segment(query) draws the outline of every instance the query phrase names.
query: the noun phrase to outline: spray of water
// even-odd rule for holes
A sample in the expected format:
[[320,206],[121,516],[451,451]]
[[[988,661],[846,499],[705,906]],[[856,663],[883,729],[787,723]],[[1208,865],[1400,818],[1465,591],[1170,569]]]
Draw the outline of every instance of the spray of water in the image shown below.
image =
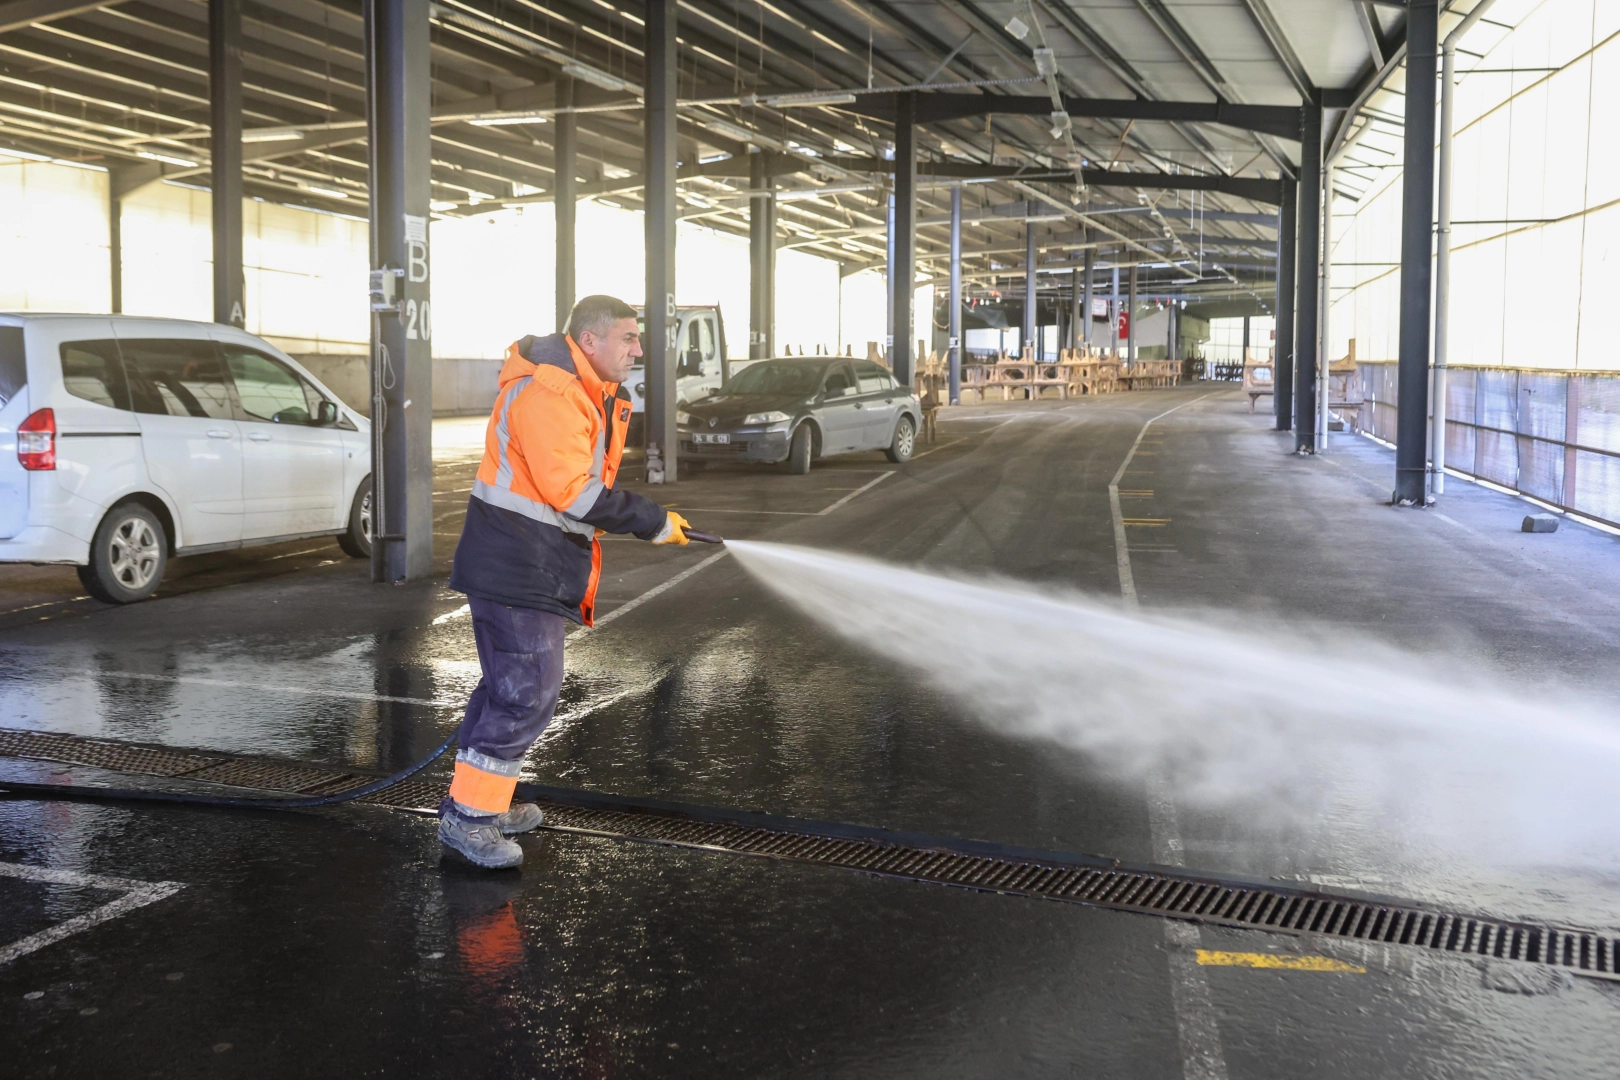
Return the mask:
[[1178,797],[1195,806],[1257,805],[1292,816],[1321,810],[1324,791],[1352,782],[1375,809],[1393,842],[1421,839],[1502,858],[1619,866],[1620,804],[1614,793],[1620,770],[1620,729],[1612,703],[1509,685],[1493,672],[1458,658],[1421,657],[1386,646],[1290,629],[1286,636],[1221,617],[1137,615],[1113,603],[1003,581],[957,580],[842,554],[782,545],[731,541],[730,550],[759,581],[844,638],[913,669],[958,699],[969,715],[1009,736],[1052,741],[1078,753],[1125,782],[1154,774],[1174,776]]

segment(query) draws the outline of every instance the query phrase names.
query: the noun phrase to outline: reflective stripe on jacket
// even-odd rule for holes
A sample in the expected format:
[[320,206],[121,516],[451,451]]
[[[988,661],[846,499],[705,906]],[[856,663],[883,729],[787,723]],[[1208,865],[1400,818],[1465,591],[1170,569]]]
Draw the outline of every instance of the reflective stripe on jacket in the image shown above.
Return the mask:
[[652,538],[663,527],[668,512],[650,499],[614,488],[632,408],[629,396],[616,385],[602,383],[571,338],[556,334],[543,337],[526,337],[511,346],[499,378],[500,390],[486,432],[486,447],[469,502],[465,525],[456,552],[449,587],[467,594],[514,606],[543,609],[591,626],[601,565],[597,530]]

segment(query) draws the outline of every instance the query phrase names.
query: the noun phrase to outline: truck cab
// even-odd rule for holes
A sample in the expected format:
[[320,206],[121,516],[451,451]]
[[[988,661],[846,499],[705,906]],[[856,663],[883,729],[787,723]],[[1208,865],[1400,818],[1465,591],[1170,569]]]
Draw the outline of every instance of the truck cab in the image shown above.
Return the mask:
[[[677,343],[676,393],[678,406],[715,394],[732,372],[727,356],[723,320],[719,305],[694,305],[677,307]],[[644,364],[638,362],[624,384],[633,401],[633,412],[629,434],[629,446],[644,444],[646,373]],[[645,310],[638,307],[637,312],[645,334]]]

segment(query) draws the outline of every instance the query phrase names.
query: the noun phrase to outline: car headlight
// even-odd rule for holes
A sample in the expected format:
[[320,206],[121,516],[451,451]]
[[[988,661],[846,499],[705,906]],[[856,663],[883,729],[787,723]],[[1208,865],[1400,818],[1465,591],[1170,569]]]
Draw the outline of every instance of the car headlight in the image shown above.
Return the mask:
[[780,411],[770,411],[749,414],[743,422],[748,425],[759,424],[768,424],[786,421],[790,418],[787,413]]
[[693,423],[693,419],[690,413],[677,411],[676,416],[677,425],[689,426]]

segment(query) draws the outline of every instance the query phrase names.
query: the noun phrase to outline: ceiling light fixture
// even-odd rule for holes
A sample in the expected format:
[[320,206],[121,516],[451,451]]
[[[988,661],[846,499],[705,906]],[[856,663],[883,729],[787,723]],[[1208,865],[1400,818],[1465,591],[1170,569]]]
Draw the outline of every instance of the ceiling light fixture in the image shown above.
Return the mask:
[[773,95],[763,98],[763,104],[775,108],[852,104],[856,101],[855,94],[845,91],[813,91],[811,92]]
[[265,129],[258,131],[243,131],[242,136],[242,143],[259,143],[293,141],[302,141],[305,137],[304,133],[300,131],[279,129]]
[[623,79],[582,64],[572,63],[563,66],[561,70],[563,74],[608,91],[616,92],[630,89],[630,84]]
[[138,151],[137,156],[145,159],[187,167],[197,167],[198,162],[192,160],[146,151]]
[[468,121],[471,125],[483,127],[496,126],[505,126],[527,124],[542,124],[547,122],[547,117],[539,115],[521,115],[519,116],[502,116],[474,119]]

